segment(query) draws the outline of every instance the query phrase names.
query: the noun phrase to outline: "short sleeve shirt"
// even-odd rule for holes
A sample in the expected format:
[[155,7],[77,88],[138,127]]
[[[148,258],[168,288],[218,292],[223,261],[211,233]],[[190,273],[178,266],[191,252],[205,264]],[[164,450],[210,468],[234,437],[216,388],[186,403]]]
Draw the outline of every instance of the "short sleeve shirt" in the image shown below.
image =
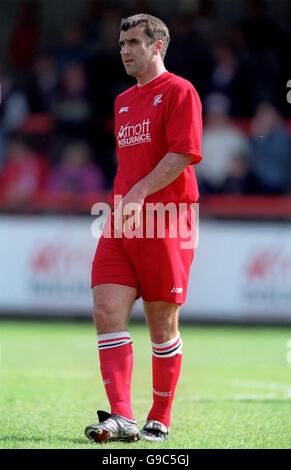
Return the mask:
[[193,85],[188,81],[172,73],[166,71],[143,86],[135,85],[116,97],[115,106],[115,126],[116,148],[118,167],[112,195],[119,195],[123,196],[138,182],[151,172],[167,153],[172,152],[192,156],[189,164],[179,176],[167,186],[146,198],[144,202],[161,202],[165,204],[169,202],[196,202],[199,196],[197,183],[193,165],[199,162],[202,158],[202,112],[200,99]]

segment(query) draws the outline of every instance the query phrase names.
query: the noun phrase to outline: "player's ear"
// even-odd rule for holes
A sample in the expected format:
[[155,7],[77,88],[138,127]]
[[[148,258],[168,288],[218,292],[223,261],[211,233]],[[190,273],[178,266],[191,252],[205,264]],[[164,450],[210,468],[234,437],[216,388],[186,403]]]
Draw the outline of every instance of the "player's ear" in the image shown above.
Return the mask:
[[155,43],[154,53],[157,55],[158,54],[160,54],[163,49],[164,45],[163,41],[160,39],[158,39]]

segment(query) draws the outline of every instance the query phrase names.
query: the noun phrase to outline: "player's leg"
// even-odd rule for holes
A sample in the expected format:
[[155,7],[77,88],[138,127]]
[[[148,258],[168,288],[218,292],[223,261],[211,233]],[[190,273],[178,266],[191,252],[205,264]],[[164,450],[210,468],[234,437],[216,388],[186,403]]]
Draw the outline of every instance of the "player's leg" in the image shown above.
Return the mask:
[[95,285],[93,288],[93,317],[98,335],[112,333],[126,330],[132,307],[137,295],[137,291],[136,288],[131,287],[118,284],[108,284]]
[[93,290],[94,306],[93,315],[96,328],[101,373],[107,396],[111,409],[109,413],[98,410],[99,423],[87,426],[85,433],[90,440],[97,442],[116,440],[130,441],[139,439],[139,432],[133,414],[131,400],[131,388],[133,361],[132,341],[127,329],[127,325],[130,314],[137,292],[135,288],[121,285],[108,284],[94,286]]
[[179,305],[160,301],[158,302],[144,302],[144,307],[152,343],[152,371],[153,393],[153,404],[147,418],[147,422],[141,433],[144,438],[148,440],[164,440],[167,436],[171,419],[171,410],[176,388],[180,373],[182,357],[182,341],[178,329],[178,323]]
[[97,343],[98,347],[101,373],[105,389],[111,409],[111,414],[117,414],[125,417],[129,419],[133,419],[133,414],[131,400],[131,387],[133,363],[133,354],[131,336],[127,329],[127,325],[132,306],[135,300],[137,292],[135,288],[121,285],[106,284],[93,287],[94,307],[93,314],[97,332]]
[[181,352],[182,343],[178,330],[178,317],[180,305],[185,302],[190,268],[193,257],[193,249],[181,250],[178,239],[145,239],[136,243],[136,251],[131,254],[139,278],[142,298],[144,299],[144,308],[151,335],[153,352],[152,363],[153,397],[153,405],[148,415],[148,420],[141,433],[143,438],[154,441],[164,440],[167,436],[169,427],[173,399],[180,372],[182,356]]
[[101,237],[97,248],[92,267],[92,280],[94,304],[93,314],[97,332],[97,342],[99,354],[101,374],[111,409],[111,415],[105,412],[97,411],[100,423],[87,426],[85,433],[89,439],[99,442],[111,440],[136,440],[139,436],[139,432],[133,417],[131,402],[131,385],[133,362],[133,354],[131,337],[128,331],[127,325],[133,303],[137,296],[138,284],[135,272],[123,248],[122,244],[119,239]]

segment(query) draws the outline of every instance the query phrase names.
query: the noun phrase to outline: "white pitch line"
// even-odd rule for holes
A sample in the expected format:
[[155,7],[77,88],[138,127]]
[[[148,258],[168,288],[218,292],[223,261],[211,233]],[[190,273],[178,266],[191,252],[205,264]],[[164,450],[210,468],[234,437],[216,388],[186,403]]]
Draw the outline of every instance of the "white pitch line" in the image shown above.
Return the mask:
[[291,394],[278,395],[274,393],[256,394],[249,393],[249,394],[225,395],[226,396],[210,397],[193,396],[187,397],[176,397],[175,402],[181,403],[186,402],[197,403],[201,402],[205,402],[224,401],[228,400],[233,401],[253,400],[255,401],[272,400],[276,400],[281,399],[288,401],[291,396]]
[[[67,380],[71,379],[86,380],[90,379],[93,377],[92,373],[86,372],[62,370],[63,371],[52,371],[34,370],[30,370],[25,373],[27,378],[48,379],[63,379]],[[4,373],[6,374],[11,372],[11,375],[15,375],[15,370],[11,371],[9,369]],[[21,372],[25,372],[22,369]]]
[[225,380],[211,378],[211,379],[207,380],[208,383],[214,383],[212,384],[218,383],[231,386],[237,388],[252,388],[256,389],[277,390],[281,390],[287,392],[291,391],[291,379],[289,384],[284,384],[276,382],[260,381],[254,381],[242,380],[237,378],[229,381]]
[[260,389],[276,390],[289,391],[291,388],[291,382],[290,380],[290,384],[282,384],[277,382],[257,381],[246,381],[238,379],[229,382],[232,386],[240,388],[240,387],[245,388],[255,388]]

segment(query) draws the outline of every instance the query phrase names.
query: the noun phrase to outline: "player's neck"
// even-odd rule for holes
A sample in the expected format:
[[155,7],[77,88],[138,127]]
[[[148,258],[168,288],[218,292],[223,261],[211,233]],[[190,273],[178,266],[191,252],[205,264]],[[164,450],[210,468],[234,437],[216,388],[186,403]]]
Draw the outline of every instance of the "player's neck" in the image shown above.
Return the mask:
[[159,66],[154,68],[153,70],[149,70],[139,77],[137,77],[137,84],[140,88],[141,87],[152,81],[166,71],[164,64],[160,64]]

